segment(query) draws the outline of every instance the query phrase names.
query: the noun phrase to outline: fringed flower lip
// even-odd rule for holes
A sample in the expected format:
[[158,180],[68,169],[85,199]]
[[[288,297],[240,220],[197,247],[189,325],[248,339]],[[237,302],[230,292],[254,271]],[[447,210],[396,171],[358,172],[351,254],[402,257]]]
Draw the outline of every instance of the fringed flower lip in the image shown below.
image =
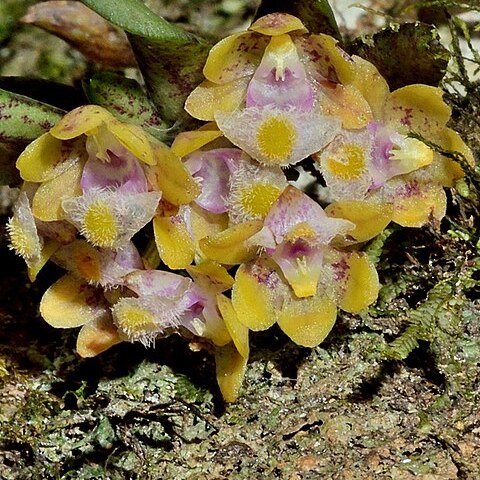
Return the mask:
[[354,83],[353,61],[336,46],[336,42],[329,36],[309,34],[299,19],[288,14],[274,13],[261,18],[254,23],[248,31],[233,35],[221,41],[211,50],[204,69],[205,81],[193,91],[186,102],[186,109],[192,116],[204,120],[215,120],[220,129],[229,140],[262,164],[283,166],[295,164],[329,143],[342,125],[357,128],[365,126],[372,117],[371,109]]

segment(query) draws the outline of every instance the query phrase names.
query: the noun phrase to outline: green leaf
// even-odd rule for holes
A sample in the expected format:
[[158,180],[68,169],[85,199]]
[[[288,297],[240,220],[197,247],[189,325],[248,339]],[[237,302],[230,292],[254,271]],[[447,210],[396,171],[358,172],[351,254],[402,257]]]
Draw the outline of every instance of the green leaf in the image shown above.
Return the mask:
[[288,13],[297,17],[302,21],[308,30],[312,33],[323,33],[332,36],[341,42],[342,38],[332,10],[329,4],[328,0],[263,0],[260,5],[256,14],[256,19],[267,14],[277,12]]
[[210,45],[180,28],[170,23],[150,10],[139,0],[82,0],[83,3],[114,24],[124,29],[127,33],[146,84],[147,89],[150,97],[158,109],[162,118],[171,123],[185,121],[189,118],[183,108],[186,97],[203,79],[202,69],[208,54]]
[[154,107],[137,81],[126,78],[121,75],[108,72],[103,72],[95,75],[89,80],[84,83],[84,88],[89,101],[105,108],[122,121],[139,125],[156,138],[163,141],[168,137],[167,126],[162,120]]
[[348,52],[361,56],[374,64],[385,78],[392,90],[411,84],[419,83],[437,86],[444,76],[450,56],[448,50],[440,44],[438,31],[430,25],[417,22],[388,27],[369,38],[357,39],[352,45]]
[[5,142],[24,145],[34,140],[54,126],[58,122],[65,112],[53,106],[39,102],[28,97],[24,96],[0,89],[0,142]]

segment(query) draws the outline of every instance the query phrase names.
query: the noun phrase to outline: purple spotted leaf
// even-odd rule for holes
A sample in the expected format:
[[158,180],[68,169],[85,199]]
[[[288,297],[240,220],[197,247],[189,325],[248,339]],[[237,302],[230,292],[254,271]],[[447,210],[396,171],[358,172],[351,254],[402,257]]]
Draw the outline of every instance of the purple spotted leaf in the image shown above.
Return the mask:
[[160,117],[155,107],[149,99],[139,83],[132,79],[129,79],[120,75],[108,72],[102,72],[95,75],[89,80],[84,83],[84,89],[90,102],[102,106],[108,110],[121,121],[138,125],[155,137],[160,140],[166,140],[168,134],[167,125]]

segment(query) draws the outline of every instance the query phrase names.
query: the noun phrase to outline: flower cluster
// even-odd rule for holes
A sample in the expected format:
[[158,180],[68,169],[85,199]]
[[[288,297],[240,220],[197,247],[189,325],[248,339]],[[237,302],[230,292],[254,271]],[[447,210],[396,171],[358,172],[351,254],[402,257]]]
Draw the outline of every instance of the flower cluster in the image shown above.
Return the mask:
[[[446,206],[444,187],[451,187],[464,174],[457,163],[440,155],[417,138],[424,138],[446,150],[456,150],[472,161],[471,153],[456,132],[446,126],[451,114],[439,89],[424,85],[411,85],[392,91],[373,65],[359,57],[349,57],[330,36],[309,33],[297,17],[277,13],[260,18],[247,31],[232,35],[213,46],[204,69],[206,80],[189,95],[185,108],[193,117],[208,122],[198,130],[180,133],[169,147],[149,136],[138,126],[122,123],[100,106],[87,105],[68,113],[54,128],[28,146],[16,163],[25,182],[8,225],[12,248],[25,259],[32,281],[49,259],[68,272],[45,292],[39,308],[44,319],[55,328],[81,327],[76,348],[81,357],[92,357],[123,341],[151,344],[159,337],[176,333],[214,347],[219,385],[227,402],[236,399],[249,356],[249,331],[264,331],[276,323],[295,343],[312,348],[323,341],[334,325],[338,309],[351,313],[361,312],[376,300],[380,284],[374,265],[360,248],[393,221],[401,226],[418,227],[443,218]],[[294,165],[310,156],[324,181],[313,198],[287,180],[283,167]],[[152,230],[151,243],[140,253],[137,247],[148,239]]]

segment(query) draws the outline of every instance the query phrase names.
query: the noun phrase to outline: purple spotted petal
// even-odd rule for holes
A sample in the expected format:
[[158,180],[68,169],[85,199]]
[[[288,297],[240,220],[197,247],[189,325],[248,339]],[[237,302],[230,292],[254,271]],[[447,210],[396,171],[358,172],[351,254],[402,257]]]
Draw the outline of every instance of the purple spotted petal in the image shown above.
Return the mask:
[[273,38],[267,48],[260,64],[252,78],[247,89],[246,107],[264,107],[269,105],[282,109],[294,108],[304,111],[310,111],[313,107],[315,99],[315,92],[307,77],[304,65],[300,61],[296,47],[290,38],[285,35],[278,38]]
[[336,219],[328,217],[320,206],[313,200],[300,190],[292,186],[288,186],[277,200],[267,216],[264,225],[271,230],[278,245],[283,242],[284,237],[300,224],[304,224],[306,228],[315,234],[315,238],[309,238],[309,240],[316,244],[327,244],[337,235],[341,235],[354,228],[354,226],[351,222],[341,219]]
[[185,166],[195,178],[200,179],[202,188],[201,193],[195,200],[198,205],[208,211],[215,213],[223,213],[228,210],[228,206],[226,202],[230,187],[230,173],[229,164],[236,161],[243,153],[237,149],[216,149],[208,151],[201,151],[191,154],[185,162]]
[[143,169],[139,161],[132,155],[127,152],[123,155],[119,156],[109,151],[110,162],[104,162],[96,158],[91,156],[85,165],[81,179],[81,187],[84,193],[94,188],[101,189],[119,189],[126,193],[142,193],[148,190],[146,177]]

